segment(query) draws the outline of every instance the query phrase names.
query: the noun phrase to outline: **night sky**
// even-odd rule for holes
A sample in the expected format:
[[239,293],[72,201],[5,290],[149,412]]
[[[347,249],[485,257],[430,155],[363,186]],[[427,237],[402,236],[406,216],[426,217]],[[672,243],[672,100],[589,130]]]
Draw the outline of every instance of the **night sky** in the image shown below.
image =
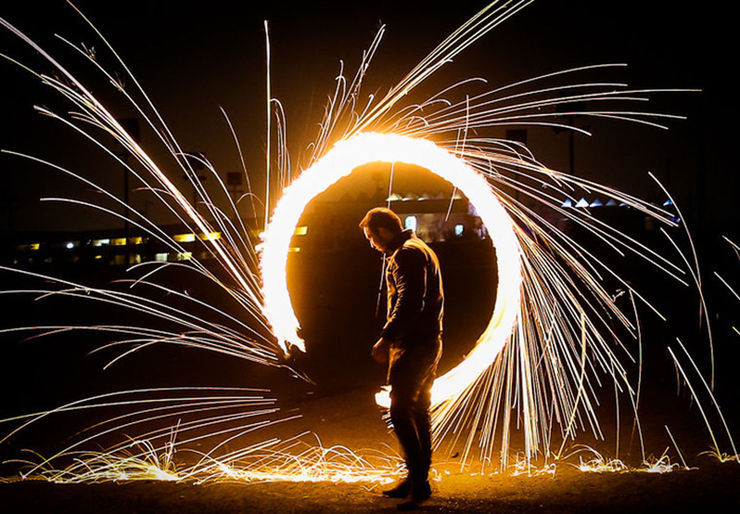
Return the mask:
[[[284,104],[287,113],[289,146],[295,163],[314,135],[341,58],[350,74],[381,23],[387,24],[387,35],[370,70],[364,93],[385,92],[444,38],[486,3],[461,1],[438,6],[425,2],[292,2],[260,6],[234,2],[98,2],[82,0],[76,3],[107,37],[139,79],[186,150],[204,152],[221,173],[239,170],[238,156],[218,106],[226,108],[236,127],[255,188],[260,191],[264,172],[264,19],[270,22],[272,53],[272,94]],[[610,121],[578,121],[591,127],[594,137],[576,137],[576,173],[658,202],[663,198],[646,173],[651,170],[669,186],[692,221],[731,233],[738,230],[734,199],[739,185],[730,154],[734,146],[731,125],[734,109],[729,75],[732,31],[729,18],[718,11],[677,9],[673,1],[636,2],[538,1],[494,30],[431,79],[419,93],[431,93],[467,76],[486,77],[491,87],[574,66],[625,61],[630,68],[588,78],[624,81],[635,87],[701,88],[704,92],[660,95],[648,106],[651,110],[687,115],[690,120],[670,122],[669,132]],[[55,93],[13,65],[5,62],[0,63],[3,117],[0,146],[46,158],[81,172],[114,192],[122,191],[122,173],[96,150],[63,127],[32,112],[32,104],[47,105],[63,112],[66,106]],[[0,225],[5,230],[75,230],[116,227],[120,222],[69,208],[38,204],[38,197],[50,195],[94,199],[100,197],[76,183],[42,167],[2,155],[0,165],[5,185]],[[62,0],[3,5],[0,14],[28,34],[84,80],[120,118],[134,114],[83,60],[52,35],[56,33],[97,48],[100,62],[111,70],[121,70],[88,28]],[[529,145],[542,162],[562,170],[568,169],[567,136],[545,128],[529,131]],[[2,33],[0,46],[6,53],[44,72],[51,68],[8,33]],[[165,169],[174,170],[173,163],[145,130],[142,143]],[[157,206],[144,204],[146,194],[132,193],[132,204],[158,219]]]

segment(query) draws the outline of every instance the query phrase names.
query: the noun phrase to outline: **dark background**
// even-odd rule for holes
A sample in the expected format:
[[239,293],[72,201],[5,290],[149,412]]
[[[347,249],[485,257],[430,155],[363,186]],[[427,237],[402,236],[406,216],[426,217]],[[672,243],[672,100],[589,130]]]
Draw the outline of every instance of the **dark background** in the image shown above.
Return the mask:
[[[366,93],[384,91],[399,80],[442,39],[484,5],[480,2],[457,2],[454,7],[437,7],[421,2],[376,2],[347,6],[344,2],[282,3],[278,6],[239,6],[231,2],[215,2],[208,5],[173,2],[82,3],[78,3],[132,69],[184,147],[205,153],[220,172],[239,170],[238,157],[217,106],[223,106],[232,116],[257,192],[262,190],[264,167],[264,20],[271,22],[272,94],[282,102],[287,112],[289,145],[295,162],[314,135],[341,58],[347,71],[353,69],[381,23],[389,27],[366,83]],[[567,2],[535,2],[473,45],[424,86],[419,93],[436,91],[458,79],[477,75],[488,80],[491,87],[570,67],[611,62],[625,62],[631,66],[610,76],[638,88],[700,88],[702,93],[655,95],[649,110],[689,116],[687,122],[673,121],[669,132],[610,121],[588,121],[595,135],[576,139],[576,173],[646,197],[656,193],[646,173],[652,171],[671,188],[685,211],[701,217],[701,226],[731,223],[737,180],[731,164],[735,104],[728,74],[731,64],[731,25],[719,9],[678,9],[672,2],[621,2],[618,7],[582,1]],[[3,147],[58,158],[75,169],[81,167],[114,191],[120,190],[121,178],[95,150],[31,111],[32,104],[63,106],[55,94],[7,62],[3,66]],[[52,36],[56,33],[96,48],[101,63],[114,71],[121,69],[65,1],[4,5],[2,15],[46,48],[74,73],[78,73],[119,117],[134,115],[78,55]],[[109,228],[111,221],[86,219],[45,206],[41,211],[35,199],[59,188],[59,177],[34,167],[35,172],[15,160],[3,160],[3,174],[16,193],[12,229],[64,229],[71,223]],[[544,129],[530,133],[529,142],[537,157],[555,168],[568,170],[567,136]],[[4,51],[45,72],[50,68],[10,34],[2,32]],[[171,164],[146,131],[143,142],[165,168]],[[144,199],[133,196],[133,204],[139,207]]]

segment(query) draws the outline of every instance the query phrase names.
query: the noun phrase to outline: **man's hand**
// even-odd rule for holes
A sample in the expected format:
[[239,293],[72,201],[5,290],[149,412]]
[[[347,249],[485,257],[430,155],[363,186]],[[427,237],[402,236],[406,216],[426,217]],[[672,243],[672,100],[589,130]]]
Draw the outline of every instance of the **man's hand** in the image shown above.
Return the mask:
[[390,346],[390,341],[381,337],[375,344],[372,348],[371,355],[376,362],[380,363],[384,363],[388,361]]

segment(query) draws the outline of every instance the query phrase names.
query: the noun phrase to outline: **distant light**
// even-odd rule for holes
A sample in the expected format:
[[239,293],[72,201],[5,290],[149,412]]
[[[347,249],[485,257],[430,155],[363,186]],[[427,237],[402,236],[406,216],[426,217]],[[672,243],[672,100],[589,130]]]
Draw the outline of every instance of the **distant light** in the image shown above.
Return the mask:
[[166,252],[162,253],[156,253],[155,256],[155,261],[163,262],[167,262],[168,260],[168,253]]
[[416,216],[406,216],[404,220],[404,225],[406,229],[409,229],[413,231],[416,231],[417,227],[417,220]]
[[597,197],[597,199],[593,201],[590,205],[590,207],[599,207],[604,206],[603,202],[599,199]]
[[208,233],[204,233],[199,236],[201,240],[207,240],[211,241],[216,240],[220,240],[222,236],[221,232],[212,232]]
[[69,249],[73,249],[75,246],[73,242],[69,242],[66,244],[66,248]]
[[564,208],[569,208],[573,207],[573,203],[571,199],[567,199],[562,203],[561,207]]
[[297,253],[301,251],[301,248],[299,247],[289,247],[289,252],[292,253]]
[[301,236],[306,235],[308,230],[308,226],[297,226],[294,232],[294,235]]
[[177,260],[179,261],[183,261],[192,259],[192,252],[179,252],[177,255]]
[[454,228],[454,234],[457,236],[461,236],[463,233],[464,229],[464,225],[460,224],[456,224]]
[[110,239],[106,238],[107,239],[100,239],[94,240],[92,241],[92,245],[97,247],[110,244]]
[[589,203],[588,202],[585,198],[581,198],[576,204],[575,207],[578,208],[582,208],[589,207]]
[[665,207],[672,206],[675,204],[669,199],[663,203],[664,208]]
[[195,241],[195,234],[193,233],[187,233],[185,234],[178,234],[173,236],[173,239],[177,242],[191,242]]
[[607,203],[606,206],[610,207],[617,206],[618,204],[614,199],[610,199]]
[[35,251],[35,250],[39,250],[40,246],[40,243],[30,243],[29,246],[30,250]]
[[102,259],[102,255],[98,254],[99,255],[95,255],[94,259],[97,260]]

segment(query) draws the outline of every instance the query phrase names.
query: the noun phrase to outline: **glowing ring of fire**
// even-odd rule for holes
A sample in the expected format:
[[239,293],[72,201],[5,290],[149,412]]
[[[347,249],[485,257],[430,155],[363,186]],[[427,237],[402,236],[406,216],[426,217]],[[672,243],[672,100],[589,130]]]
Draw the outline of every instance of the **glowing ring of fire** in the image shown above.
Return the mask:
[[[430,141],[391,134],[363,133],[337,143],[325,156],[304,172],[285,189],[263,236],[261,267],[263,284],[264,312],[281,347],[287,351],[285,341],[305,351],[305,346],[297,334],[299,323],[293,310],[287,286],[286,269],[290,242],[305,207],[313,198],[359,166],[373,162],[401,162],[425,168],[450,182],[463,192],[475,207],[495,244],[498,269],[498,281],[496,301],[489,324],[463,362],[435,381],[432,391],[432,404],[436,405],[455,398],[469,387],[492,364],[510,336],[519,312],[522,275],[520,257],[521,251],[513,223],[485,178],[462,160]],[[390,402],[387,391],[381,391],[376,397],[378,404],[388,407]]]

